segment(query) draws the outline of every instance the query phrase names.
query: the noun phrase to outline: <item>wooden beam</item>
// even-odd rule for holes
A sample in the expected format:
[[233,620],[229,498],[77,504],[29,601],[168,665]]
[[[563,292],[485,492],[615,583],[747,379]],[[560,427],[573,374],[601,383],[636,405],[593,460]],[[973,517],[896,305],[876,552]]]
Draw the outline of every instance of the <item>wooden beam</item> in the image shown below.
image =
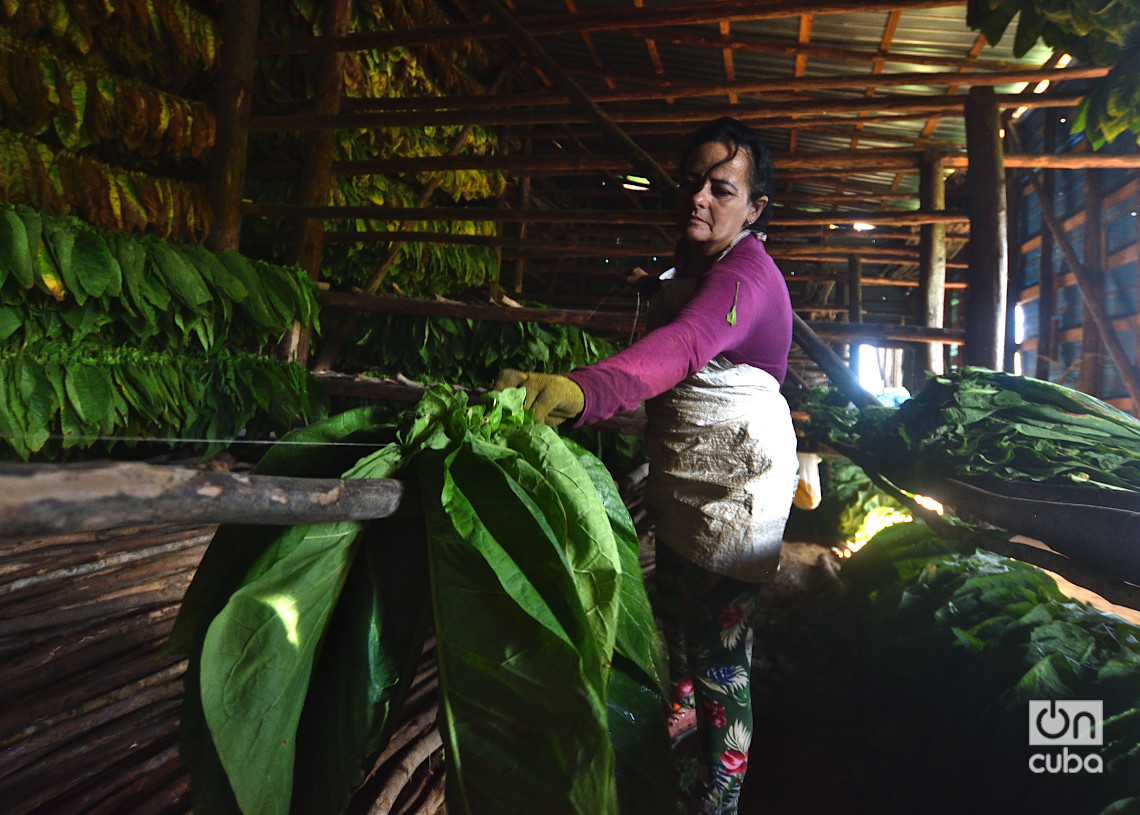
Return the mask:
[[[920,226],[918,324],[938,328],[944,325],[947,258],[945,224],[925,224]],[[937,211],[945,209],[945,178],[940,155],[931,154],[924,158],[920,171],[920,205],[923,209]],[[939,374],[943,372],[943,349],[941,345],[932,344],[926,347],[921,363],[923,370]],[[915,382],[924,381],[921,377],[915,376]]]
[[[957,96],[923,97],[897,95],[844,100],[814,100],[798,102],[771,102],[755,106],[714,106],[684,107],[657,105],[629,106],[606,113],[615,123],[641,125],[636,130],[632,127],[624,129],[631,135],[689,130],[692,124],[720,116],[734,114],[747,123],[794,124],[800,118],[816,116],[831,122],[840,115],[857,116],[866,122],[877,121],[870,113],[876,112],[893,114],[892,121],[902,115],[923,118],[933,115],[962,116],[961,98]],[[593,124],[586,114],[564,105],[545,108],[490,110],[477,115],[468,110],[458,110],[354,112],[320,117],[302,114],[266,115],[250,117],[249,132],[306,132],[323,129],[346,130],[356,129],[464,125],[476,118],[481,126],[524,125],[558,125],[560,136],[565,137],[567,126]],[[998,102],[1005,107],[1073,107],[1080,103],[1080,95],[1030,95],[1004,95]],[[663,123],[665,127],[645,127]]]
[[[1057,357],[1057,332],[1054,323],[1057,283],[1054,272],[1053,255],[1053,241],[1051,231],[1047,227],[1040,232],[1039,273],[1039,288],[1037,309],[1038,325],[1035,370],[1035,378],[1050,381],[1051,368]],[[1056,116],[1049,112],[1043,118],[1043,152],[1052,153],[1056,148]],[[1043,174],[1041,192],[1038,205],[1043,207],[1045,201],[1053,202],[1055,174],[1047,169]],[[1136,347],[1140,351],[1140,342]],[[1022,252],[1026,249],[1023,243]]]
[[402,482],[390,479],[319,479],[227,473],[133,462],[80,465],[0,464],[0,526],[8,536],[78,532],[154,523],[206,524],[227,523],[290,525],[381,518],[394,514],[409,494]]
[[[1024,169],[1028,168],[1051,169],[1140,169],[1140,154],[1109,155],[1089,152],[1083,153],[1052,153],[1046,152],[1039,154],[1015,153],[1006,154],[1004,158],[1004,166],[1008,168]],[[968,155],[948,155],[942,159],[946,169],[968,169]]]
[[966,333],[969,340],[965,349],[965,364],[1002,371],[1004,361],[1005,305],[1008,269],[1005,192],[999,114],[992,88],[979,87],[970,89],[965,106],[967,142],[970,164],[967,182],[970,217],[969,270],[968,275],[969,291],[966,301]]
[[[652,8],[649,13],[640,9],[586,13],[534,15],[526,19],[526,31],[532,35],[578,34],[583,31],[614,31],[727,22],[750,22],[797,17],[803,14],[837,14],[965,6],[965,0],[807,0],[758,6],[753,0],[730,0],[721,4],[694,3]],[[361,33],[339,38],[326,37],[271,40],[258,42],[258,54],[309,54],[330,51],[373,51],[440,43],[503,38],[507,33],[491,23],[424,26],[413,29]]]
[[260,0],[234,0],[225,4],[222,10],[221,33],[223,44],[220,51],[216,108],[216,137],[209,159],[207,194],[213,217],[213,224],[205,244],[214,251],[237,250],[240,240],[242,210],[241,203],[245,177],[253,77],[256,65],[254,43],[259,22]]
[[1082,317],[1081,362],[1078,377],[1078,390],[1101,398],[1104,394],[1104,369],[1103,342],[1096,320],[1092,318],[1089,301],[1094,300],[1104,304],[1107,296],[1105,277],[1107,272],[1105,235],[1102,226],[1102,186],[1099,174],[1094,171],[1085,173],[1083,194],[1085,218],[1083,229],[1083,264],[1087,274],[1086,285],[1088,290],[1082,289]]
[[[312,206],[327,205],[332,178],[330,171],[336,144],[336,133],[332,131],[317,131],[309,135],[304,153],[299,187],[296,197],[299,204]],[[295,223],[294,238],[287,263],[301,267],[312,281],[319,278],[324,246],[324,221],[312,218],[298,218]],[[344,77],[345,54],[339,53],[321,54],[314,81],[315,115],[334,115],[339,113]],[[279,349],[281,357],[307,367],[311,341],[311,328],[302,326],[294,319],[291,330]],[[332,36],[344,36],[351,28],[352,0],[331,0],[325,8],[324,29]]]
[[863,388],[856,373],[844,363],[825,340],[827,334],[820,334],[821,329],[838,323],[822,323],[810,324],[802,319],[798,314],[793,313],[793,340],[824,372],[835,386],[858,408],[880,405],[878,399]]

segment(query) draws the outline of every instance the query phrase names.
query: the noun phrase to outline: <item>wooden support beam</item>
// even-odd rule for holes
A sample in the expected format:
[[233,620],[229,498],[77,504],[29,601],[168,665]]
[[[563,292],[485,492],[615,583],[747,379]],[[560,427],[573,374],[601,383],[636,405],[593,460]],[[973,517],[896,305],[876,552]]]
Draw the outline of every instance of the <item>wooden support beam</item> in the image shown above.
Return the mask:
[[[332,181],[330,170],[335,151],[336,132],[321,130],[309,135],[304,155],[297,201],[300,205],[313,206],[327,205]],[[300,266],[313,281],[319,278],[324,246],[324,221],[314,218],[298,218],[295,223],[294,238],[288,259],[289,264]],[[314,82],[315,116],[339,114],[344,75],[345,53],[321,54]],[[282,358],[307,366],[311,340],[311,329],[306,327],[303,331],[299,322],[294,321],[290,332],[280,349]],[[352,0],[331,0],[325,8],[324,29],[330,36],[344,36],[351,28]]]
[[1005,190],[1000,131],[999,111],[992,88],[978,87],[970,90],[965,103],[966,131],[970,165],[967,181],[970,213],[969,269],[968,274],[969,291],[966,301],[966,331],[965,364],[1002,371],[1004,361],[1005,305],[1008,269]]
[[836,324],[810,324],[802,319],[798,314],[793,313],[793,340],[824,372],[835,386],[858,408],[880,405],[878,399],[863,388],[856,373],[844,363],[825,340],[826,335],[819,333],[821,328]]
[[[746,123],[764,123],[768,125],[795,125],[798,118],[821,117],[830,122],[841,116],[855,116],[866,122],[878,121],[870,112],[890,113],[889,121],[898,121],[900,115],[920,118],[963,115],[960,96],[920,97],[898,95],[891,97],[879,96],[854,100],[816,100],[797,102],[774,102],[752,107],[716,105],[682,108],[654,105],[632,106],[606,112],[615,123],[642,125],[623,129],[630,135],[690,130],[693,123],[702,122],[718,116],[735,114]],[[305,132],[322,129],[384,128],[465,125],[476,118],[482,126],[523,125],[555,125],[560,129],[549,137],[566,136],[566,126],[594,124],[587,115],[566,106],[553,106],[545,108],[491,110],[477,114],[467,110],[442,110],[406,112],[359,112],[320,117],[301,114],[253,116],[249,123],[250,132]],[[1079,103],[1080,95],[1031,95],[1005,95],[998,100],[1004,107],[1072,107]],[[654,123],[663,127],[645,127]],[[592,129],[587,135],[598,135]],[[579,135],[571,128],[570,135]]]
[[[1051,369],[1057,357],[1057,334],[1054,322],[1057,288],[1053,260],[1053,240],[1051,231],[1047,228],[1041,230],[1039,258],[1038,331],[1036,351],[1035,377],[1047,381],[1051,380]],[[1043,152],[1052,153],[1056,148],[1056,116],[1049,112],[1043,118]],[[1044,207],[1046,201],[1052,202],[1055,190],[1054,186],[1055,174],[1047,169],[1042,173],[1039,206]],[[1140,351],[1140,342],[1136,346]]]
[[1104,397],[1104,372],[1103,341],[1096,320],[1092,317],[1089,301],[1094,300],[1104,304],[1106,300],[1106,249],[1105,236],[1102,226],[1102,207],[1103,191],[1099,174],[1094,171],[1085,173],[1084,186],[1083,264],[1087,274],[1086,282],[1087,290],[1082,287],[1082,318],[1081,361],[1078,379],[1078,389],[1093,396]]
[[205,244],[214,251],[237,250],[240,239],[242,210],[241,201],[244,186],[253,77],[256,65],[254,47],[260,12],[260,0],[234,0],[225,4],[222,10],[221,33],[223,44],[220,51],[216,108],[216,136],[209,160],[207,194],[212,212],[213,224]]
[[380,518],[393,515],[409,495],[404,483],[390,479],[318,479],[227,473],[131,462],[85,465],[0,464],[0,526],[6,535],[19,536],[100,530],[124,526],[159,523],[201,524],[228,523],[291,525]]
[[[918,325],[941,328],[944,324],[947,257],[945,224],[925,224],[920,226]],[[920,208],[937,212],[945,209],[945,179],[941,157],[931,153],[923,159],[920,170]],[[922,372],[928,371],[938,374],[943,372],[943,346],[936,344],[929,344],[922,354],[916,355],[916,361],[921,364]],[[924,377],[915,376],[913,381],[922,382]]]

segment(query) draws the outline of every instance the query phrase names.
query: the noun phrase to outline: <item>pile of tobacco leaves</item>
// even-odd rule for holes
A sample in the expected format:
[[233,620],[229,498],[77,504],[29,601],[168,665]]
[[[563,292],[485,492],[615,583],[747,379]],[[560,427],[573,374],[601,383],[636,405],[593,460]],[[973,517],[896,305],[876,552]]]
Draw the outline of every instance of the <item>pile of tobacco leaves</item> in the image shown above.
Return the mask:
[[259,462],[254,472],[283,475],[404,479],[418,486],[423,514],[292,527],[224,526],[216,534],[186,595],[168,650],[189,653],[180,735],[181,759],[190,772],[193,809],[199,815],[340,813],[389,738],[431,626],[436,639],[440,699],[438,721],[445,749],[447,809],[470,815],[605,815],[671,812],[678,790],[664,719],[662,653],[639,568],[637,534],[609,473],[595,457],[524,412],[522,389],[488,393],[480,405],[468,405],[466,395],[439,388],[429,391],[398,429],[384,421],[386,413],[367,408],[347,412],[288,436]]
[[828,394],[817,394],[805,407],[812,417],[807,429],[810,436],[846,453],[867,470],[878,472],[898,484],[919,484],[939,478],[955,478],[966,481],[1027,481],[1058,485],[1075,484],[1115,490],[1140,491],[1140,420],[1094,397],[1050,382],[977,368],[962,368],[931,378],[918,394],[898,407],[871,407],[858,411],[829,403]]
[[[1140,627],[1063,596],[1048,572],[984,551],[986,532],[967,540],[945,539],[917,520],[882,530],[842,566],[843,589],[795,603],[766,608],[758,634],[753,682],[757,733],[773,734],[754,741],[745,796],[756,812],[777,815],[823,812],[1013,815],[1044,813],[1123,815],[1140,812]],[[1030,770],[1033,755],[1046,752],[1055,768],[1062,748],[1029,745],[1029,702],[1033,700],[1100,700],[1103,704],[1102,745],[1063,748],[1076,755],[1061,773]]]

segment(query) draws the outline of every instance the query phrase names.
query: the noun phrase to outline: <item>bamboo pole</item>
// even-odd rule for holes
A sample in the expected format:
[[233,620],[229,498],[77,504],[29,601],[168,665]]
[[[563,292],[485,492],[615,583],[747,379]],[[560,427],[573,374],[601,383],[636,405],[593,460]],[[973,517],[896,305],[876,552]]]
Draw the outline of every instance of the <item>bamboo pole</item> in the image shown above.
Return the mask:
[[121,463],[83,466],[7,464],[0,466],[0,525],[12,535],[108,528],[131,523],[168,522],[293,524],[387,517],[396,511],[407,494],[403,483],[389,479],[317,479],[221,473],[139,463]]

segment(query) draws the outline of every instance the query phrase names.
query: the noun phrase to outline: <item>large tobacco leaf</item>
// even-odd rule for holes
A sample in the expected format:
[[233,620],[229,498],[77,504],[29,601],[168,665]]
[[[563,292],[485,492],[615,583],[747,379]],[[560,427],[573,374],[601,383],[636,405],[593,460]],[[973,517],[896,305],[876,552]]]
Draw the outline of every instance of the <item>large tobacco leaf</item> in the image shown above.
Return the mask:
[[503,512],[503,507],[474,507],[452,476],[453,468],[462,468],[467,457],[462,449],[448,453],[430,451],[417,462],[423,489],[436,500],[425,502],[440,677],[440,725],[448,761],[447,790],[449,810],[459,813],[532,813],[539,804],[546,812],[599,815],[616,812],[612,751],[608,738],[603,694],[590,679],[582,655],[549,606],[541,600],[541,592],[480,520],[480,511]]

